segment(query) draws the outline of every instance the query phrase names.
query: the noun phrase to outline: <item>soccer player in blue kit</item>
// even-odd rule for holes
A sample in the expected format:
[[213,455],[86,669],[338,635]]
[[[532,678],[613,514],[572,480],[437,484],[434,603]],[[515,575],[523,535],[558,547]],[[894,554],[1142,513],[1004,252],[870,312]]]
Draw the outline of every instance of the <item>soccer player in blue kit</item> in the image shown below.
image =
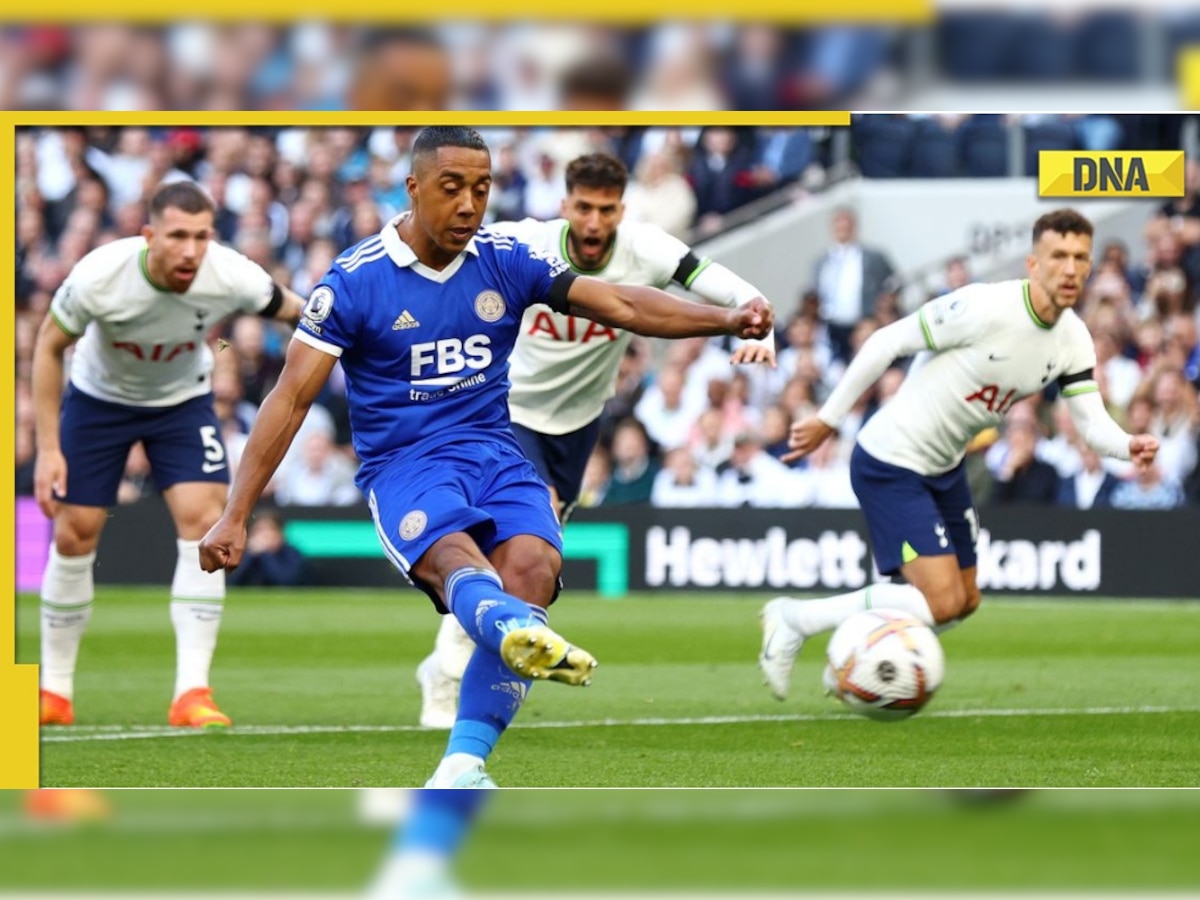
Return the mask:
[[490,152],[477,131],[459,126],[426,128],[415,139],[407,188],[413,208],[343,254],[312,292],[277,385],[265,400],[248,440],[224,514],[201,543],[201,563],[207,571],[236,568],[245,549],[247,524],[254,506],[338,358],[345,372],[355,449],[362,463],[356,480],[367,499],[387,558],[444,613],[454,614],[478,646],[463,676],[459,713],[440,763],[426,787],[493,787],[484,762],[524,700],[534,678],[587,685],[596,660],[547,627],[546,609],[555,598],[561,564],[561,531],[546,488],[509,428],[507,362],[527,306],[537,303],[647,335],[669,338],[728,334],[750,339],[770,333],[773,314],[761,298],[732,309],[695,304],[656,289],[612,284],[573,273],[566,262],[481,227],[491,185]]

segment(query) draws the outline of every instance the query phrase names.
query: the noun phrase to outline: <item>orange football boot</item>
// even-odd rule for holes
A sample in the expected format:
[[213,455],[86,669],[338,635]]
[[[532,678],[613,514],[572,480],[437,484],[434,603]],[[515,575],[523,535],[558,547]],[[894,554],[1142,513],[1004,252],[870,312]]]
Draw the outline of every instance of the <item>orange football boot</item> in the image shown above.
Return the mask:
[[72,700],[59,694],[42,689],[39,696],[40,701],[39,718],[40,725],[71,725],[74,720]]
[[169,712],[169,725],[176,727],[209,728],[229,728],[232,724],[231,719],[220,711],[212,697],[212,690],[208,687],[200,687],[189,690],[179,697],[172,705]]

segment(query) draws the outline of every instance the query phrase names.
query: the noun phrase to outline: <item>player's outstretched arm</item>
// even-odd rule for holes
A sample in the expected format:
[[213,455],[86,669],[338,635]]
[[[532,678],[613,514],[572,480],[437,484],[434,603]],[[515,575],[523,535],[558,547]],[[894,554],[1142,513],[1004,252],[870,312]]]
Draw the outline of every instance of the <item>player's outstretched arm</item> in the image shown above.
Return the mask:
[[1070,414],[1080,435],[1087,445],[1099,454],[1120,459],[1132,460],[1138,468],[1146,468],[1154,461],[1159,447],[1158,439],[1150,434],[1130,435],[1111,417],[1094,382],[1084,381],[1081,386],[1077,381],[1063,390]]
[[255,504],[289,448],[310,407],[326,382],[337,360],[334,356],[294,340],[289,345],[285,364],[277,384],[264,400],[252,428],[235,475],[224,514],[203,539],[200,548],[201,567],[207,572],[236,568],[244,553],[247,535],[247,523]]
[[283,301],[279,309],[273,317],[277,320],[282,321],[294,326],[298,324],[307,301],[288,288],[281,286]]
[[742,338],[760,338],[770,333],[773,325],[773,313],[769,305],[759,297],[732,309],[703,305],[680,299],[664,291],[649,287],[611,284],[591,277],[578,277],[571,284],[567,297],[573,314],[585,316],[603,324],[651,337],[678,338],[701,336],[731,335]]
[[851,361],[844,374],[817,415],[825,423],[836,431],[862,394],[873,385],[896,359],[912,355],[928,348],[919,313],[914,313],[876,331],[867,339]]
[[76,341],[78,336],[67,333],[53,315],[47,315],[38,332],[33,356],[32,391],[35,414],[36,461],[35,466],[35,497],[40,509],[47,517],[52,518],[57,507],[54,494],[63,495],[67,489],[67,464],[60,445],[60,426],[61,404],[64,382],[64,355],[67,348]]
[[[709,261],[694,277],[687,288],[710,304],[733,307],[750,300],[757,299],[767,302],[761,291],[721,264]],[[742,341],[735,347],[730,357],[730,362],[735,365],[765,363],[775,368],[776,362],[774,330],[760,338]]]

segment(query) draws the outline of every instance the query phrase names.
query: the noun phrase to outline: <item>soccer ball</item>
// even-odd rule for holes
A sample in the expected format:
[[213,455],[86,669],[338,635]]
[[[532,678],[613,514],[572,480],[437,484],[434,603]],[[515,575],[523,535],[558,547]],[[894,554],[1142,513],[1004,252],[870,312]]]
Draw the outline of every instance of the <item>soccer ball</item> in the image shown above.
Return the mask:
[[852,711],[876,720],[893,721],[909,717],[925,706],[942,683],[945,669],[944,654],[937,636],[930,628],[911,616],[898,610],[874,609],[859,613],[846,620],[835,630],[828,644],[824,683],[826,692],[840,700]]

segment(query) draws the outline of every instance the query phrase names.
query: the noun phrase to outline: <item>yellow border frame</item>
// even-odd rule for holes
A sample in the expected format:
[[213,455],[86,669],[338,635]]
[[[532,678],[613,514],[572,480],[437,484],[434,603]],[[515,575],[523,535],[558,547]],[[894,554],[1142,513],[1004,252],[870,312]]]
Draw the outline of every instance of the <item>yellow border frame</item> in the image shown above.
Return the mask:
[[[646,126],[673,127],[712,125],[751,126],[848,126],[850,112],[471,112],[411,113],[239,112],[0,112],[0,192],[7,203],[0,216],[0,279],[10,287],[15,281],[15,136],[17,127],[56,126],[285,126],[306,127],[465,124],[481,128],[497,127]],[[37,788],[39,781],[38,704],[37,665],[15,665],[16,618],[15,613],[15,485],[9,480],[0,499],[0,584],[9,584],[13,599],[6,609],[0,609],[0,788]],[[14,370],[0,364],[0,421],[14,424]],[[0,471],[13,471],[16,441],[11,431],[9,439],[0,445]],[[0,360],[14,358],[14,328],[0,328]]]
[[[846,0],[837,4],[813,4],[780,0],[755,0],[731,6],[726,0],[674,0],[652,4],[629,0],[598,4],[583,13],[574,8],[545,0],[530,0],[515,7],[497,5],[479,0],[463,0],[452,8],[437,4],[376,5],[372,7],[313,3],[300,8],[288,0],[262,0],[251,10],[237,0],[215,0],[205,5],[200,15],[207,21],[246,21],[294,23],[299,15],[336,23],[364,23],[444,24],[449,21],[511,21],[526,18],[539,21],[578,22],[630,25],[654,25],[670,21],[711,21],[768,22],[778,25],[863,24],[920,24],[932,21],[936,10],[931,0]],[[101,6],[81,0],[53,0],[48,4],[23,6],[6,13],[5,18],[12,23],[139,21],[163,23],[164,9],[141,0],[120,0]]]

